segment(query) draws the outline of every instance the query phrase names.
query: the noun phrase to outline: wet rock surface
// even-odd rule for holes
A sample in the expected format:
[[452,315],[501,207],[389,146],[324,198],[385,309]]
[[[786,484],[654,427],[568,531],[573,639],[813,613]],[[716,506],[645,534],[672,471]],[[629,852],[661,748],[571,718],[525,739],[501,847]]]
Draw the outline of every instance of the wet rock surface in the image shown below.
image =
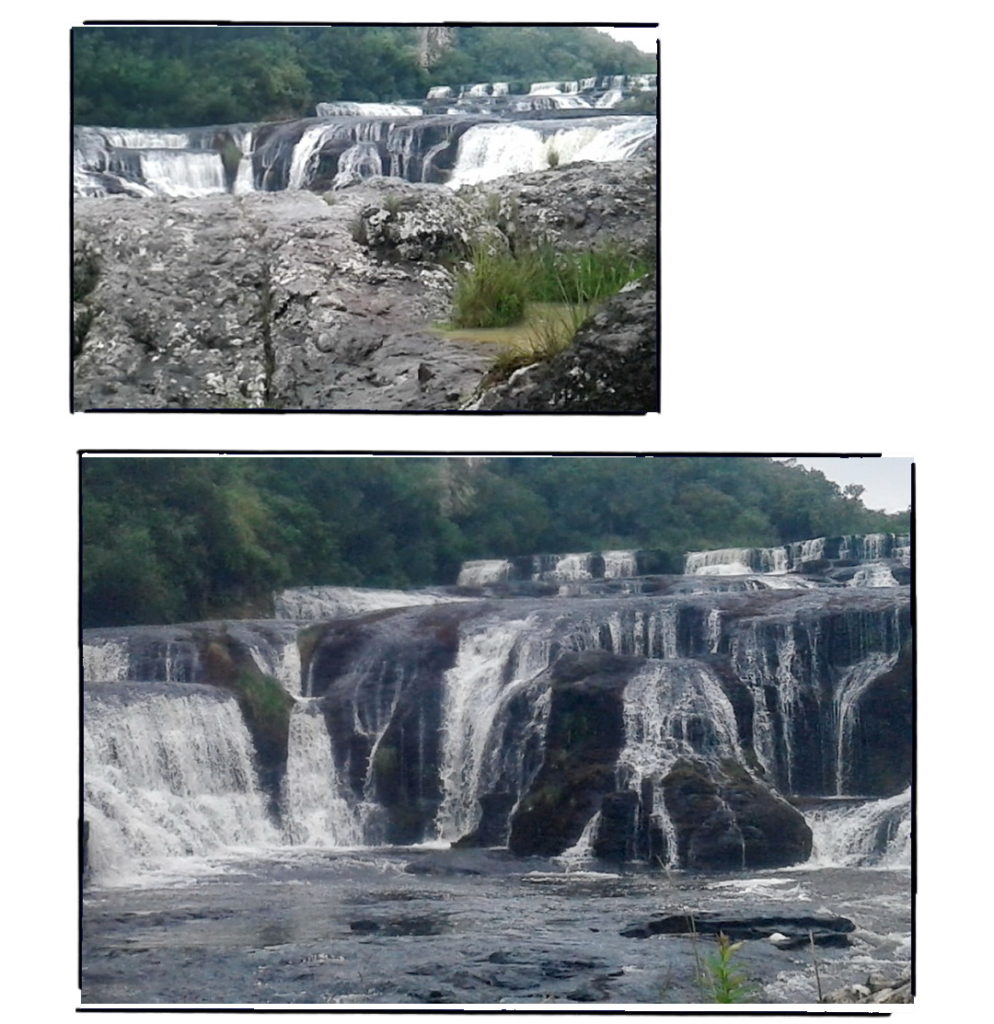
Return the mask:
[[625,937],[646,938],[652,935],[716,935],[723,933],[731,940],[768,939],[779,949],[792,949],[811,944],[842,947],[850,945],[848,935],[856,929],[854,923],[847,918],[822,915],[799,915],[786,907],[778,913],[750,916],[709,913],[664,915],[655,917],[645,923],[631,926],[621,932]]
[[[728,922],[784,918],[786,899],[793,918],[830,918],[820,907],[856,922],[847,947],[817,946],[822,990],[830,993],[873,975],[893,980],[907,967],[907,948],[887,937],[909,930],[905,875],[888,872],[785,872],[758,878],[677,873],[670,881],[649,874],[569,872],[549,861],[541,871],[528,861],[512,872],[503,856],[475,850],[477,874],[410,874],[403,866],[432,859],[443,851],[309,850],[249,861],[231,861],[218,870],[140,888],[92,889],[83,894],[83,1003],[272,1004],[471,1004],[596,1002],[606,1004],[700,1003],[696,962],[714,952],[714,936],[699,928],[698,935],[659,933],[639,942],[621,933],[634,921],[645,921],[645,907],[669,908],[674,917],[695,906],[696,919]],[[765,937],[746,939],[734,962],[751,984],[755,1002],[816,1003],[817,989],[809,950],[778,948]]]
[[520,240],[544,238],[575,247],[610,239],[634,251],[654,246],[655,162],[640,158],[615,164],[585,164],[503,180],[463,190],[380,178],[321,197],[306,191],[209,196],[193,199],[116,196],[77,199],[74,209],[74,402],[77,409],[452,410],[466,405],[494,357],[490,347],[446,339],[432,329],[449,316],[454,270],[479,232],[505,248]]

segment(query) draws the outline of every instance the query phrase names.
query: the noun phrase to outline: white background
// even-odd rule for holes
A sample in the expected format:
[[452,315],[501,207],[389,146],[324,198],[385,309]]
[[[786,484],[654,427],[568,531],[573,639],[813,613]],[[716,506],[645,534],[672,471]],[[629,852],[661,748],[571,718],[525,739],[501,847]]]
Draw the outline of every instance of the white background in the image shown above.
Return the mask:
[[[76,625],[76,449],[83,447],[757,452],[782,453],[878,452],[916,458],[919,525],[919,851],[918,1000],[913,1017],[949,1018],[979,1002],[987,981],[974,962],[989,944],[977,894],[987,894],[989,771],[980,759],[990,742],[990,659],[980,590],[989,502],[992,186],[991,131],[991,5],[983,2],[881,0],[700,0],[612,5],[619,19],[661,21],[662,414],[645,417],[78,415],[68,413],[69,119],[68,28],[87,17],[152,16],[155,5],[101,3],[49,5],[5,21],[4,310],[7,584],[5,864],[9,1003],[46,1014],[75,1007]],[[288,3],[161,4],[169,18],[406,20],[410,7]],[[418,3],[417,20],[481,17],[597,22],[605,16],[604,4],[508,2],[489,9]]]

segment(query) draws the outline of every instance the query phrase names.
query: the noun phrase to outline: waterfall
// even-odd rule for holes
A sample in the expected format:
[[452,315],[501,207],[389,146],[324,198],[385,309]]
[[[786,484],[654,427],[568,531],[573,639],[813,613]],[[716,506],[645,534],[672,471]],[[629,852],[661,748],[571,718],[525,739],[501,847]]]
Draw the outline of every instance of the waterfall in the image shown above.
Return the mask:
[[846,585],[852,587],[893,587],[899,585],[890,568],[886,563],[878,562],[859,567]]
[[273,845],[279,836],[268,818],[254,769],[251,739],[233,697],[208,686],[122,686],[84,693],[84,817],[89,825],[88,859],[93,878],[109,885],[135,874],[167,865],[172,858],[208,855],[230,847]]
[[853,867],[906,868],[911,864],[911,792],[910,788],[895,796],[878,800],[825,802],[804,814],[813,834],[813,849],[808,865],[814,867]]
[[851,751],[853,734],[858,724],[858,702],[874,680],[894,666],[897,660],[897,654],[874,653],[867,656],[844,671],[836,687],[835,696],[836,758],[834,775],[836,795],[843,795],[848,792],[848,781],[854,759]]
[[336,117],[341,116],[364,117],[387,117],[420,116],[423,112],[421,105],[368,102],[358,102],[338,101],[318,103],[316,107],[316,116],[321,117]]
[[511,562],[506,560],[477,560],[463,562],[456,585],[463,587],[477,587],[506,582],[510,577],[513,568]]
[[367,588],[331,587],[303,587],[284,590],[274,596],[275,615],[278,619],[318,621],[368,613],[393,608],[400,608],[465,600],[456,596],[432,591],[407,591]]
[[290,844],[337,847],[361,845],[362,839],[360,827],[345,795],[345,787],[338,772],[332,752],[331,740],[322,711],[313,701],[302,700],[294,707],[290,719],[287,764],[281,802],[284,836]]
[[604,577],[608,579],[619,579],[637,576],[637,559],[634,551],[622,551],[606,551],[601,554],[604,561]]
[[332,189],[340,189],[360,182],[368,178],[382,175],[383,169],[378,147],[373,143],[363,142],[354,145],[344,152],[339,159],[338,169],[332,185]]
[[325,141],[329,132],[338,126],[316,125],[305,130],[294,148],[286,188],[291,190],[303,188],[313,171],[313,164],[316,160],[321,146]]
[[684,573],[688,575],[745,575],[752,572],[751,561],[752,549],[735,548],[696,552],[691,552],[686,555]]
[[[476,829],[481,817],[479,798],[487,784],[493,782],[495,760],[497,756],[516,758],[515,751],[501,750],[505,738],[495,728],[509,699],[549,665],[551,648],[543,640],[535,618],[498,622],[487,621],[462,632],[455,664],[444,676],[444,686],[440,775],[442,786],[442,800],[436,816],[436,830],[439,838],[454,840]],[[547,711],[547,698],[532,708],[533,720]],[[516,774],[520,783],[523,772],[520,762]]]
[[677,867],[677,834],[667,812],[661,782],[680,757],[700,758],[715,764],[726,758],[742,761],[734,712],[714,674],[702,663],[674,659],[647,665],[628,682],[624,698],[625,744],[618,758],[619,785],[641,795],[644,782],[652,787],[652,819],[666,838],[668,866]]
[[241,141],[242,157],[239,164],[233,188],[234,195],[242,195],[254,191],[254,178],[252,162],[253,142],[253,131],[246,131]]
[[600,824],[601,816],[600,811],[597,811],[586,824],[577,842],[556,858],[564,867],[567,872],[580,869],[585,864],[594,859],[593,842]]
[[127,679],[130,663],[130,656],[127,644],[119,641],[106,641],[101,643],[83,643],[82,650],[83,679],[85,683],[122,682]]
[[167,149],[143,151],[141,155],[141,170],[145,183],[156,193],[169,196],[192,197],[226,192],[223,166],[220,155],[216,153]]
[[547,169],[554,162],[561,165],[583,160],[602,162],[627,158],[642,144],[654,137],[656,125],[653,117],[629,117],[620,122],[606,117],[590,121],[584,119],[569,122],[567,127],[557,127],[555,122],[527,121],[481,124],[471,127],[460,138],[455,167],[446,184],[454,188],[490,180],[506,175]]

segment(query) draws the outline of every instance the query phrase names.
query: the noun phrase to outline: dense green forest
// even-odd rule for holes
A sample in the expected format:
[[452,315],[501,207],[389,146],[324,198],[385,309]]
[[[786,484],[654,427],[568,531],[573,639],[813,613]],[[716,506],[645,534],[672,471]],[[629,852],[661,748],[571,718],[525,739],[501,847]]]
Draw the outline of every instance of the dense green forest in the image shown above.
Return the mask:
[[841,490],[821,473],[759,457],[611,457],[369,458],[86,458],[82,467],[82,616],[84,626],[150,623],[269,614],[273,590],[290,585],[338,585],[398,587],[454,583],[461,560],[533,553],[638,548],[663,550],[670,571],[680,572],[685,551],[730,546],[767,546],[826,534],[907,531],[908,516],[869,511],[862,505],[859,486]]
[[485,26],[455,28],[453,44],[424,59],[416,26],[321,27],[227,27],[94,27],[73,29],[73,117],[76,124],[160,128],[293,118],[314,115],[315,103],[339,100],[386,102],[424,97],[430,84],[453,85],[488,81],[527,82],[655,71],[655,58],[592,28]]

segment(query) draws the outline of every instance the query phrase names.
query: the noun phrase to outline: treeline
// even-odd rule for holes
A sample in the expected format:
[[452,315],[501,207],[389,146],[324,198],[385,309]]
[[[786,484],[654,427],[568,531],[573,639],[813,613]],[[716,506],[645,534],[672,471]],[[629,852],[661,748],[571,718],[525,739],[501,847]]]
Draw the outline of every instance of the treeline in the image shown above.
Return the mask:
[[418,28],[412,26],[328,27],[81,27],[73,30],[73,107],[75,124],[159,128],[295,118],[313,115],[316,103],[338,100],[391,101],[422,98],[430,85],[498,81],[539,81],[655,71],[655,59],[592,28],[480,26],[454,29],[454,45],[443,50],[428,70],[420,65]]
[[649,548],[665,551],[669,571],[681,572],[685,551],[731,546],[768,546],[827,534],[907,531],[909,517],[866,510],[857,487],[842,491],[819,472],[756,457],[615,457],[451,458],[84,458],[82,477],[82,617],[84,626],[158,623],[271,614],[272,591],[286,586],[319,585],[404,587],[454,583],[462,560],[546,552]]

